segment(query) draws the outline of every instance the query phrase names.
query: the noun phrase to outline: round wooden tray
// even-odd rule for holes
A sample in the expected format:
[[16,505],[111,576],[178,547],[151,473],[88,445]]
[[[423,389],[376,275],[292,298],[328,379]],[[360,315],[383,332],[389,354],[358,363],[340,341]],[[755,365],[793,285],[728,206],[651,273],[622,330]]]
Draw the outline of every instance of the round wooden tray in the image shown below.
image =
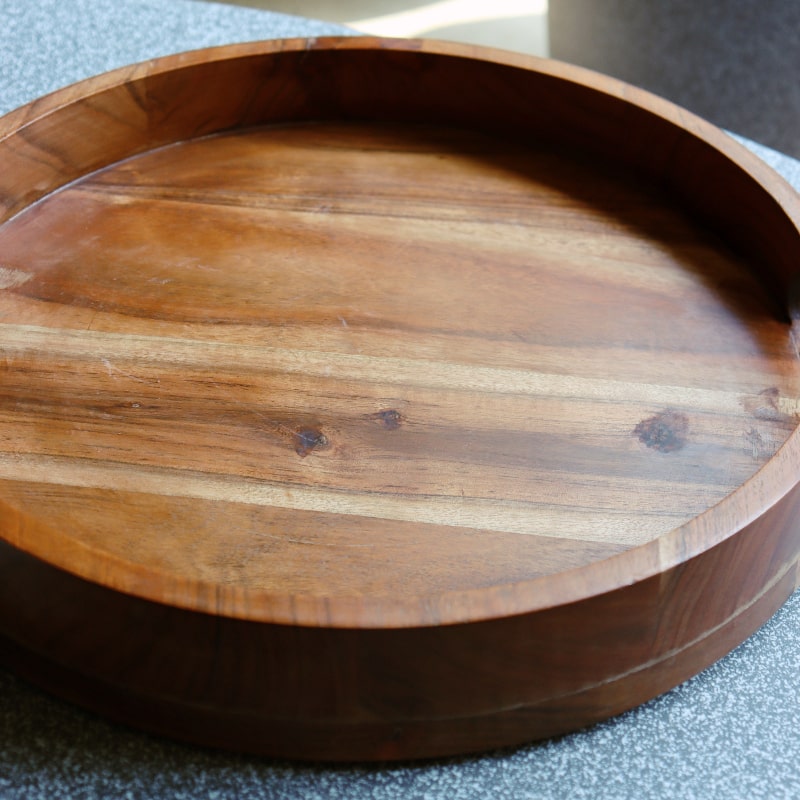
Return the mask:
[[3,662],[55,692],[123,721],[196,742],[280,756],[332,759],[383,759],[443,755],[526,741],[575,729],[627,709],[677,684],[731,650],[775,611],[794,588],[800,541],[798,479],[800,372],[791,316],[800,261],[799,200],[781,179],[721,132],[673,105],[617,82],[564,64],[450,44],[349,38],[240,45],[174,56],[110,73],[55,93],[0,119],[0,367],[0,628]]

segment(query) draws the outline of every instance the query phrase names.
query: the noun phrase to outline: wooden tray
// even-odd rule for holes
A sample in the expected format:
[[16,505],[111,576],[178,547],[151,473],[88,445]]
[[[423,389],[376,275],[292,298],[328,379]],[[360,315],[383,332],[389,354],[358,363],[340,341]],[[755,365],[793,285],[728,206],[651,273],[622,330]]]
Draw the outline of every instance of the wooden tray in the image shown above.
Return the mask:
[[561,64],[464,46],[350,38],[237,45],[170,57],[117,71],[58,92],[0,119],[0,367],[0,627],[3,662],[54,692],[122,721],[195,742],[280,756],[331,759],[388,759],[450,754],[546,737],[593,723],[661,693],[720,658],[767,619],[795,587],[798,552],[798,354],[791,319],[800,265],[799,200],[782,180],[723,133],[678,108],[616,81]]

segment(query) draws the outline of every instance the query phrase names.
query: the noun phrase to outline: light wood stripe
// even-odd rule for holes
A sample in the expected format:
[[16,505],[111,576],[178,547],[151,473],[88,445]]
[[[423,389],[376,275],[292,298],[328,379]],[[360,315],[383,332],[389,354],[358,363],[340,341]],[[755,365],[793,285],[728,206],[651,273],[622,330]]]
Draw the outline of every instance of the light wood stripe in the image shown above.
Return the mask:
[[[569,509],[556,506],[474,498],[393,496],[388,494],[329,490],[304,486],[293,486],[212,475],[74,459],[0,454],[0,479],[19,480],[64,486],[118,490],[166,496],[201,498],[207,500],[323,512],[521,534],[629,545],[641,544],[664,530],[663,512],[653,516],[649,527],[647,516],[605,511]],[[676,516],[676,525],[683,521]]]
[[[325,378],[442,389],[615,402],[651,403],[660,406],[683,406],[725,413],[741,413],[741,392],[582,377],[527,370],[499,368],[417,359],[382,357],[262,346],[230,345],[222,342],[46,328],[39,326],[0,324],[0,349],[10,367],[16,352],[29,356],[38,350],[51,358],[56,355],[88,360],[97,359],[113,374],[113,359],[144,360],[149,364],[162,363],[184,366],[235,363],[244,370],[270,370]],[[800,403],[794,398],[781,397],[781,411],[790,415],[800,410]]]

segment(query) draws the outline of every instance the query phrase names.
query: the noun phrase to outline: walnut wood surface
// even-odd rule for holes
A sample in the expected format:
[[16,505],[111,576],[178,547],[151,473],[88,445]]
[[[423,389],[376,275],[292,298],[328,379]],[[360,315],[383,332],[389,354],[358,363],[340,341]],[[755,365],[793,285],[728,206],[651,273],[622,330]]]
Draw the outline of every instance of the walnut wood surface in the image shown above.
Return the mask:
[[781,180],[723,134],[671,105],[616,82],[563,65],[461,46],[350,39],[241,45],[158,60],[71,87],[0,119],[0,536],[0,632],[5,660],[52,689],[118,718],[195,741],[280,755],[331,758],[399,758],[458,752],[560,733],[630,707],[686,678],[735,646],[775,610],[794,586],[800,534],[796,521],[800,376],[792,319],[800,245],[797,198]]

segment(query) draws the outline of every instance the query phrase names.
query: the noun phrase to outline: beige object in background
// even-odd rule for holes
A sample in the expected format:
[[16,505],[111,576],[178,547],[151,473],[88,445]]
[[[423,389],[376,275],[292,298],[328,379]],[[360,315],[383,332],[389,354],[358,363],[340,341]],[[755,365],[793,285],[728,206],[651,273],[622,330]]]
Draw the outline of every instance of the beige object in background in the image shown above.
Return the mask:
[[497,0],[491,4],[480,0],[441,0],[437,2],[424,2],[412,0],[346,0],[340,3],[329,0],[221,0],[232,4],[249,6],[344,24],[368,34],[397,37],[422,37],[477,44],[543,56],[548,56],[548,0]]

